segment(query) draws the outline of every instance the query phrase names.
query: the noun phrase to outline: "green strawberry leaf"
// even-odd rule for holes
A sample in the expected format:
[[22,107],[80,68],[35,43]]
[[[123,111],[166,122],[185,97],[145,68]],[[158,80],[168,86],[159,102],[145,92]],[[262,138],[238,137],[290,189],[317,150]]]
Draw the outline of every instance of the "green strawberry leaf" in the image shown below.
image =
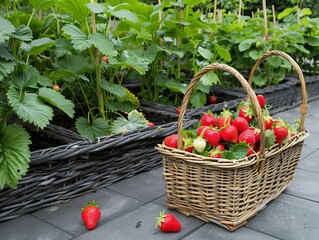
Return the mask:
[[55,41],[48,38],[40,38],[42,39],[37,39],[32,41],[30,44],[22,42],[21,48],[31,55],[37,55],[43,52],[47,49],[55,45],[56,43]]
[[88,39],[92,41],[95,47],[103,54],[107,56],[115,56],[119,53],[114,49],[114,44],[108,37],[103,34],[99,33],[96,33],[89,35]]
[[73,117],[75,112],[74,109],[74,105],[70,100],[65,98],[62,94],[50,88],[47,88],[43,87],[39,89],[39,97],[46,102],[47,102],[63,111],[65,113],[70,117],[72,118]]
[[226,159],[232,160],[235,159],[235,155],[234,152],[233,152],[229,150],[226,150],[222,152],[221,157],[221,158]]
[[12,188],[16,188],[18,182],[26,173],[29,167],[28,163],[30,160],[30,154],[29,145],[32,143],[29,139],[29,134],[20,125],[15,124],[6,126],[0,136],[0,189],[3,189],[6,184]]
[[76,125],[77,130],[80,134],[81,135],[85,137],[91,141],[94,141],[96,138],[106,136],[110,134],[109,127],[109,121],[105,120],[101,118],[97,118],[90,122],[85,118],[81,117],[76,120],[75,126]]
[[114,120],[111,126],[111,132],[114,133],[122,133],[138,129],[143,128],[148,126],[148,120],[145,119],[144,115],[136,110],[133,110],[128,114],[127,119],[123,117],[119,117]]
[[50,107],[43,103],[41,99],[34,93],[26,93],[21,97],[19,93],[12,85],[7,93],[8,101],[9,105],[11,106],[13,110],[18,116],[18,117],[24,121],[27,121],[35,125],[41,129],[48,125],[50,120],[52,120],[53,115],[53,111]]
[[276,138],[273,130],[271,129],[269,129],[265,131],[265,144],[266,148],[268,148],[274,145],[276,140]]
[[223,151],[221,155],[222,158],[231,160],[244,158],[246,156],[247,152],[247,145],[244,143],[238,143],[233,146],[228,150]]
[[73,44],[74,49],[81,51],[85,50],[89,48],[93,45],[93,41],[88,39],[87,40],[87,35],[79,28],[76,26],[72,24],[67,24],[69,25],[65,25],[62,29],[65,34],[71,37],[71,41]]

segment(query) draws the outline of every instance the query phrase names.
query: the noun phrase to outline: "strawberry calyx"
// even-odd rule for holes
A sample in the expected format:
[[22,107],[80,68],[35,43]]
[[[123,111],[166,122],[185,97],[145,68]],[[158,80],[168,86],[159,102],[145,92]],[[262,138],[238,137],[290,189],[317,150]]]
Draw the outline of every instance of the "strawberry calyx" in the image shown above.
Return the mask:
[[97,203],[93,200],[92,201],[88,201],[88,202],[82,209],[82,211],[86,209],[88,207],[92,206],[98,208],[99,207]]

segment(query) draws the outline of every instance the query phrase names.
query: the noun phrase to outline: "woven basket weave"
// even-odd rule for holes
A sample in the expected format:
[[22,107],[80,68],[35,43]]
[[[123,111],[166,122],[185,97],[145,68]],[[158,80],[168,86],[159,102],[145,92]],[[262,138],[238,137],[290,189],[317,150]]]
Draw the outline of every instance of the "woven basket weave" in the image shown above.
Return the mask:
[[[163,144],[158,144],[156,148],[163,156],[163,172],[166,189],[166,199],[167,207],[177,210],[188,216],[193,216],[208,222],[214,222],[232,231],[246,224],[248,219],[252,217],[270,201],[276,198],[290,183],[294,178],[295,170],[299,160],[304,140],[309,134],[304,128],[307,98],[303,76],[297,63],[287,55],[283,56],[291,62],[297,70],[300,77],[303,96],[301,107],[301,122],[299,133],[284,144],[277,144],[265,150],[265,135],[264,122],[255,93],[247,82],[238,71],[226,65],[216,63],[203,68],[192,80],[184,97],[178,124],[179,143],[177,149],[167,147]],[[212,70],[221,70],[229,72],[239,80],[245,90],[254,107],[261,132],[261,145],[259,153],[239,160],[231,160],[206,157],[180,150],[182,145],[181,133],[183,128],[183,119],[190,94],[194,86],[204,74]]]
[[[93,191],[134,175],[141,172],[150,170],[160,166],[162,163],[160,154],[154,149],[154,145],[160,141],[166,136],[177,132],[177,122],[175,121],[154,127],[150,127],[98,139],[96,142],[90,142],[86,140],[66,129],[51,125],[38,134],[39,138],[33,141],[38,147],[42,145],[47,146],[47,143],[52,141],[58,138],[60,142],[65,142],[54,147],[44,148],[32,151],[31,156],[30,167],[26,176],[19,181],[17,189],[6,188],[0,191],[0,222],[14,218],[39,209],[68,201],[74,198]],[[185,120],[185,124],[190,127],[197,122],[194,120]]]

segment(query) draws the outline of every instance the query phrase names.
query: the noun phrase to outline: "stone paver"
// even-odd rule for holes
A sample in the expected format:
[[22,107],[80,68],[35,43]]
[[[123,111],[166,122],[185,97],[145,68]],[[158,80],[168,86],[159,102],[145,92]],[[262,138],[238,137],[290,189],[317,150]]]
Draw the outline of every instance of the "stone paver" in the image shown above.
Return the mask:
[[72,236],[44,222],[31,215],[24,215],[24,216],[17,218],[13,220],[7,221],[0,224],[0,239],[3,240],[67,240],[72,238]]
[[314,240],[318,239],[319,227],[318,223],[319,217],[319,203],[318,203],[293,196],[285,194],[281,194],[278,198],[268,204],[266,208],[249,221],[247,227],[252,229],[278,238],[284,240]]

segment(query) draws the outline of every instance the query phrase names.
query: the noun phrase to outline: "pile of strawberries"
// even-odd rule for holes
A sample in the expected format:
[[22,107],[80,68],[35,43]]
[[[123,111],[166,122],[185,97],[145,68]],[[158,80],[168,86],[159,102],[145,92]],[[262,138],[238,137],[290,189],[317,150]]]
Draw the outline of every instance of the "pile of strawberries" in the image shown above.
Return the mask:
[[[258,126],[254,109],[251,101],[244,101],[239,104],[236,111],[230,111],[225,109],[218,115],[208,111],[202,115],[197,125],[191,129],[187,129],[182,132],[183,145],[182,150],[213,158],[236,159],[242,158],[259,152],[260,142],[260,130]],[[264,120],[265,132],[265,143],[266,147],[270,147],[275,144],[283,144],[297,133],[298,121],[296,120],[295,125],[291,125],[285,120],[281,118],[274,119],[269,113],[270,106],[266,104],[266,101],[263,95],[256,95],[261,108]],[[166,146],[173,148],[177,148],[177,134],[173,134],[165,138],[163,142]]]

